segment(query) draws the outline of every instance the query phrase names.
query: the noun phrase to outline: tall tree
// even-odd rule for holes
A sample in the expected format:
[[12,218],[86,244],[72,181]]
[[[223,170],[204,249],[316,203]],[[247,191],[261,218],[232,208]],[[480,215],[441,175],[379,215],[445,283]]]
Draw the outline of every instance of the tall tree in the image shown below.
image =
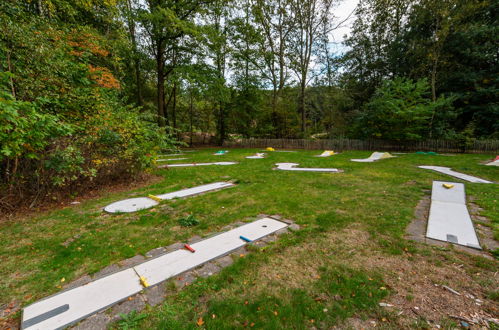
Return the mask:
[[281,134],[280,129],[281,123],[277,112],[278,102],[284,87],[289,79],[289,61],[287,56],[291,31],[295,28],[295,17],[294,19],[291,0],[254,0],[252,10],[257,27],[257,31],[262,35],[259,39],[260,56],[262,63],[260,69],[263,79],[272,86],[271,109],[271,116],[275,133],[278,138]]
[[204,1],[192,0],[146,0],[146,7],[141,9],[140,19],[147,35],[151,53],[155,57],[156,67],[157,106],[158,122],[160,126],[165,126],[168,120],[165,99],[165,81],[169,75],[173,72],[176,67],[175,57],[168,59],[166,55],[177,50],[177,44],[187,35],[194,35],[198,33],[194,19],[195,16],[199,11],[209,0]]
[[133,63],[134,77],[136,102],[138,106],[142,106],[143,104],[142,86],[141,69],[141,55],[138,48],[137,34],[136,31],[137,27],[136,16],[136,12],[138,5],[135,0],[125,0],[123,8],[123,15],[126,21],[128,36],[130,40]]
[[[332,20],[332,7],[335,0],[294,0],[290,3],[295,14],[295,23],[296,25],[291,34],[290,48],[289,55],[291,59],[291,67],[297,77],[299,88],[298,111],[301,117],[301,135],[305,136],[306,124],[305,97],[305,90],[308,84],[313,78],[313,56],[317,54],[321,48],[321,42],[331,30],[326,27]],[[312,71],[312,77],[309,76]]]
[[213,70],[215,74],[215,79],[212,83],[214,88],[212,88],[213,93],[213,97],[217,111],[217,140],[218,144],[222,145],[227,135],[227,111],[226,106],[229,91],[226,84],[227,80],[229,50],[228,37],[227,35],[230,29],[229,23],[230,21],[230,8],[229,1],[223,0],[215,0],[209,8],[207,20],[210,24],[206,25],[207,37],[207,45],[209,57],[213,63]]

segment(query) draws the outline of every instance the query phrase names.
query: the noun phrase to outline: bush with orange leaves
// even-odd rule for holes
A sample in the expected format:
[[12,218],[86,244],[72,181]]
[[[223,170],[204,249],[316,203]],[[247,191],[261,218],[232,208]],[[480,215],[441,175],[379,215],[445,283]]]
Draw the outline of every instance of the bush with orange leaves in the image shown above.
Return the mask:
[[96,82],[99,86],[104,88],[119,89],[121,84],[119,82],[110,71],[110,70],[104,67],[95,67],[90,64],[88,66],[91,79]]
[[95,56],[106,57],[111,53],[98,44],[103,42],[101,37],[95,34],[84,32],[73,31],[68,37],[67,44],[73,48],[71,52],[73,54],[79,56],[83,55],[87,51]]
[[[0,75],[0,127],[0,179],[0,211],[11,210],[20,205],[33,205],[64,195],[77,193],[101,184],[129,179],[154,166],[156,155],[163,150],[173,148],[174,142],[172,136],[157,126],[152,116],[124,103],[119,78],[120,60],[113,52],[112,44],[97,32],[85,26],[69,31],[46,23],[37,25],[35,20],[29,22],[4,19],[0,11],[0,31],[9,31],[0,37],[0,49],[8,49],[15,71]],[[4,54],[0,50],[0,61]]]

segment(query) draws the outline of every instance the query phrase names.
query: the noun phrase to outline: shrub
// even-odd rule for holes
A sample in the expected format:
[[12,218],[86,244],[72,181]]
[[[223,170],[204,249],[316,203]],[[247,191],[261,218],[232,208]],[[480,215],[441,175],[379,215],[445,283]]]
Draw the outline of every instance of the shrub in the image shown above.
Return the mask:
[[364,138],[378,138],[390,140],[419,140],[429,137],[432,132],[438,133],[432,137],[441,137],[447,134],[445,122],[449,120],[452,108],[453,98],[441,96],[433,102],[430,97],[430,87],[426,79],[415,81],[402,78],[396,78],[387,81],[378,89],[359,115],[355,127],[355,135]]
[[8,72],[0,72],[0,176],[0,208],[12,207],[16,203],[31,203],[30,196],[40,199],[55,192],[63,193],[71,191],[71,195],[92,185],[118,179],[128,179],[154,166],[154,160],[160,151],[173,148],[175,144],[171,132],[157,126],[153,116],[123,103],[120,82],[115,76],[120,59],[106,48],[107,43],[100,35],[89,28],[67,29],[56,28],[46,21],[16,21],[0,14],[0,32],[4,35],[0,40],[0,63],[9,63]]

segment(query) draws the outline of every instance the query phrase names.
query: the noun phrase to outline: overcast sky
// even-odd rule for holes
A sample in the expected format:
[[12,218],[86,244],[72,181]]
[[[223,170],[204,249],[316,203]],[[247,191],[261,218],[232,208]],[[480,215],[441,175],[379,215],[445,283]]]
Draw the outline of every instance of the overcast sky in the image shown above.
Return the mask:
[[[332,11],[336,17],[336,22],[340,22],[345,19],[350,15],[357,5],[359,0],[344,0]],[[333,46],[337,52],[342,52],[343,48],[340,43],[342,42],[344,35],[350,33],[350,27],[353,22],[355,18],[353,14],[349,17],[349,20],[344,23],[341,27],[336,30],[332,32],[332,38],[334,42],[338,43],[336,47]]]

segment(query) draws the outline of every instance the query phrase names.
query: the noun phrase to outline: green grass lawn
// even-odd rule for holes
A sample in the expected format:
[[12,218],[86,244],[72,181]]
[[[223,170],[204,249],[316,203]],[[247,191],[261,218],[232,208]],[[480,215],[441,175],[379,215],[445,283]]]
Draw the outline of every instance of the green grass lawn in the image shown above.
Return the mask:
[[[400,278],[400,268],[412,267],[417,276],[426,276],[421,271],[431,266],[436,277],[439,269],[446,269],[457,263],[463,264],[464,276],[455,278],[435,277],[442,284],[451,283],[456,286],[470,278],[483,299],[487,301],[484,308],[497,308],[497,278],[491,277],[498,265],[497,261],[457,251],[453,248],[431,247],[404,240],[405,229],[412,219],[416,205],[431,188],[431,180],[460,181],[451,177],[416,167],[422,165],[447,166],[459,171],[499,183],[499,168],[479,164],[494,155],[475,155],[435,156],[407,154],[373,163],[354,163],[349,159],[369,157],[370,152],[346,152],[327,158],[315,158],[321,151],[301,151],[294,153],[268,153],[267,159],[244,159],[258,149],[234,149],[224,156],[213,156],[214,149],[203,149],[180,157],[191,158],[180,162],[238,161],[239,165],[164,169],[154,170],[163,180],[144,188],[122,193],[115,193],[77,205],[20,220],[0,223],[0,307],[13,301],[25,305],[59,291],[62,285],[83,275],[94,273],[111,264],[155,248],[219,230],[230,223],[253,218],[259,214],[278,214],[293,220],[303,228],[299,232],[285,235],[274,244],[254,251],[213,277],[202,280],[168,297],[162,306],[147,309],[142,320],[135,322],[140,328],[199,328],[198,321],[205,327],[214,329],[240,327],[274,328],[326,328],[346,322],[355,328],[357,323],[373,320],[386,327],[399,327],[406,314],[398,315],[377,305],[383,299],[394,299],[403,293],[408,305],[422,294],[415,289],[398,287],[391,284],[394,277]],[[101,208],[112,202],[129,197],[165,193],[202,184],[234,179],[236,187],[185,199],[163,202],[155,208],[130,214],[110,215],[102,212]],[[466,192],[483,210],[481,215],[491,219],[495,237],[499,239],[498,185],[466,183]],[[344,173],[328,174],[271,170],[276,162],[296,162],[302,167],[332,167],[342,169]],[[201,224],[191,227],[180,227],[177,220],[192,213]],[[415,320],[413,326],[417,326],[426,320]]]

